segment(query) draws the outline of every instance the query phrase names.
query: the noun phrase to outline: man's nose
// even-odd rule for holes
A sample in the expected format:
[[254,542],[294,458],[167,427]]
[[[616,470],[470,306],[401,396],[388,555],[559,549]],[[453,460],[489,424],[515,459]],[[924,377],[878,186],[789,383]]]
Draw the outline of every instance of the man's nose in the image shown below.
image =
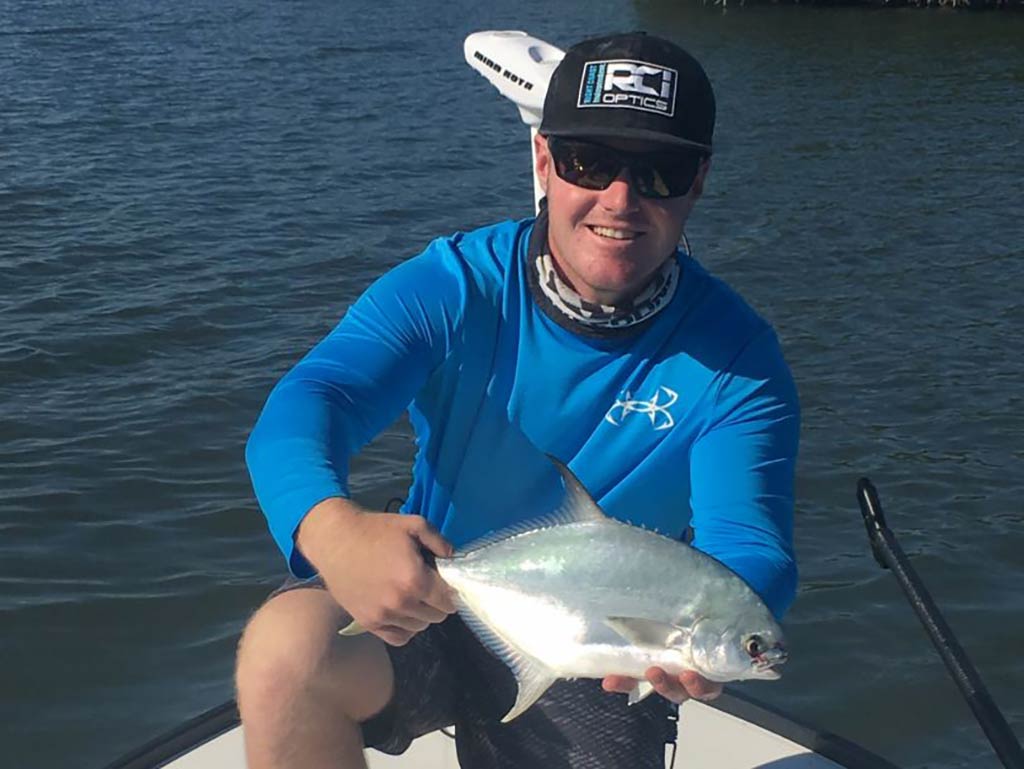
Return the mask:
[[630,172],[628,167],[623,167],[617,176],[601,194],[600,200],[603,207],[608,211],[621,212],[627,212],[635,210],[639,204],[639,197],[633,186]]

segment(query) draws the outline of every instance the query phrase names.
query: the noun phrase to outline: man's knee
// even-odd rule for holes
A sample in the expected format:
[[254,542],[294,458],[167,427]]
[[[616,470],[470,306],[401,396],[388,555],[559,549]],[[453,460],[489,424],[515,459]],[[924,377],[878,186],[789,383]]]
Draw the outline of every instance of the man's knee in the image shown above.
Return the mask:
[[274,711],[309,704],[330,708],[337,716],[363,721],[381,710],[390,698],[393,686],[393,673],[384,644],[373,636],[342,637],[336,632],[350,620],[325,590],[301,589],[277,595],[260,608],[248,623],[239,645],[236,676],[239,704],[244,720],[258,712]]

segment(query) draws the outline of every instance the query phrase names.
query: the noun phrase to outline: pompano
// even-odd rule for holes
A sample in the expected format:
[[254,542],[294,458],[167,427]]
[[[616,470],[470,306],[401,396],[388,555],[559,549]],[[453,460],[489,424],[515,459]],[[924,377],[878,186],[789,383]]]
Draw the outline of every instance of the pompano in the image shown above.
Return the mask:
[[654,691],[644,679],[645,670],[655,665],[674,675],[689,669],[716,683],[744,679],[778,679],[776,667],[786,661],[782,631],[767,607],[743,579],[713,558],[681,542],[607,517],[567,466],[551,457],[562,476],[566,495],[555,513],[471,543],[449,559],[437,559],[437,570],[458,595],[459,614],[480,640],[513,670],[518,686],[517,700],[501,721],[509,722],[530,707],[556,680],[566,678],[601,678],[612,674],[632,677],[641,681],[629,696],[631,705]]

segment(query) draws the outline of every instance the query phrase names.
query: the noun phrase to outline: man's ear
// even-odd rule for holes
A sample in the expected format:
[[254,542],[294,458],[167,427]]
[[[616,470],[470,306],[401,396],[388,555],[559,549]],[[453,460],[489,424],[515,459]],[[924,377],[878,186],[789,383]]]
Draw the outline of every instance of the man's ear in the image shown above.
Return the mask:
[[703,194],[705,182],[710,171],[711,161],[711,157],[706,157],[701,162],[696,176],[691,187],[690,193],[696,200]]
[[547,190],[549,174],[551,169],[551,159],[548,151],[546,138],[539,134],[534,135],[534,152],[535,156],[534,167],[535,173],[542,191],[546,194]]

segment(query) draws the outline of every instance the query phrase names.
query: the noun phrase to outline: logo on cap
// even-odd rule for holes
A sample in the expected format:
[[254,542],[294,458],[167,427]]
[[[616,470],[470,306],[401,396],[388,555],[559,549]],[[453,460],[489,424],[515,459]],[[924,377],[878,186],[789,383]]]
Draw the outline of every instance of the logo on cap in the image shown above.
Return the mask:
[[577,106],[582,108],[589,107],[625,108],[655,113],[668,117],[674,116],[676,83],[679,75],[676,70],[645,62],[632,60],[607,60],[587,62],[583,69]]

